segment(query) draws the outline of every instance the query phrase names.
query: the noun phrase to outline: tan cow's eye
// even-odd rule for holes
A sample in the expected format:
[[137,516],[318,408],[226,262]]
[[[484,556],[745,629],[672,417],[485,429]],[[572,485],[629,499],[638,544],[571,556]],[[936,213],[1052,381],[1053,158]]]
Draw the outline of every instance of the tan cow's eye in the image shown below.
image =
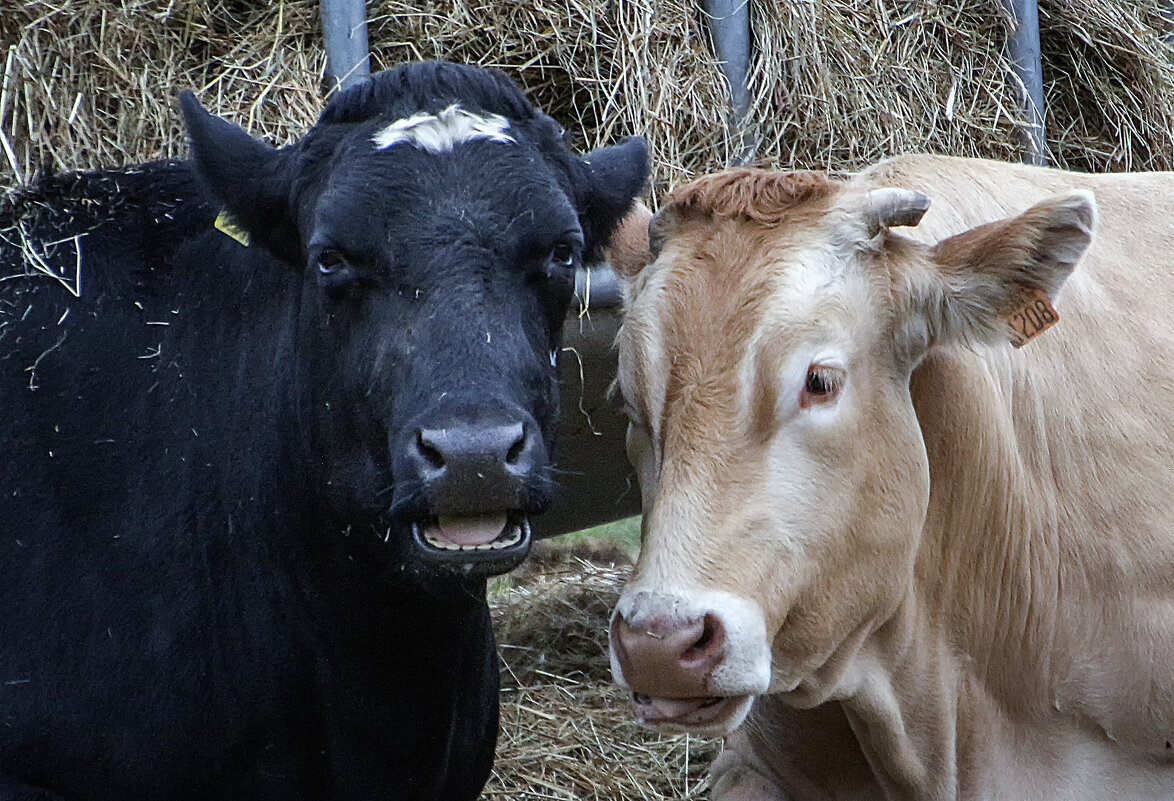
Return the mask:
[[809,367],[801,398],[800,405],[804,408],[831,401],[838,395],[843,383],[843,371],[833,368],[814,364]]

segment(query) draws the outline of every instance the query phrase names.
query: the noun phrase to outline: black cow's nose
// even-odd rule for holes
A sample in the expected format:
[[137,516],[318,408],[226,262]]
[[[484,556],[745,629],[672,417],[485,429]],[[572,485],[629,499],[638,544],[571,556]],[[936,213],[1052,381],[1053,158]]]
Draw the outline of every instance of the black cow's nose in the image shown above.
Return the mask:
[[441,421],[434,417],[411,427],[401,439],[395,467],[397,481],[408,480],[422,489],[431,514],[477,514],[515,509],[527,510],[534,505],[530,494],[543,482],[542,475],[547,463],[547,454],[541,433],[530,415],[480,415],[443,415]]
[[500,463],[513,472],[527,472],[533,452],[532,440],[522,422],[514,422],[491,425],[433,428],[421,428],[417,433],[415,445],[422,475],[436,477],[448,469],[458,472],[481,469],[482,463],[493,464]]

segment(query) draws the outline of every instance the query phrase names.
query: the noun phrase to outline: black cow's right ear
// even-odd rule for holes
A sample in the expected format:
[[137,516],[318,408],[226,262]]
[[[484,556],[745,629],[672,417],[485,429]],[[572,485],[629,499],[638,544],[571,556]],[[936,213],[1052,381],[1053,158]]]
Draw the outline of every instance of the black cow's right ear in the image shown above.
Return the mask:
[[641,137],[630,137],[618,144],[597,149],[580,158],[584,176],[578,199],[586,242],[585,261],[595,261],[619,223],[631,210],[635,201],[643,194],[648,184],[649,170],[649,154],[647,142]]
[[239,127],[206,111],[191,91],[183,91],[179,98],[190,140],[193,160],[198,174],[231,216],[234,223],[248,232],[252,240],[265,246],[281,258],[300,263],[299,243],[296,226],[289,200],[291,185],[288,173],[288,160],[282,152],[254,138]]

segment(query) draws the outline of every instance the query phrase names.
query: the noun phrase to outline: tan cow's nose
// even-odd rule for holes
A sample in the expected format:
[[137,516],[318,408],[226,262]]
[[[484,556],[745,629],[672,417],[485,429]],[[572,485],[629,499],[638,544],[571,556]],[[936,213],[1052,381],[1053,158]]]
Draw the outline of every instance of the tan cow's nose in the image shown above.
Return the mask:
[[694,698],[709,695],[706,685],[714,667],[721,661],[725,643],[724,629],[716,615],[707,614],[701,617],[684,620],[661,617],[631,623],[621,615],[617,615],[612,624],[611,642],[623,673],[623,678],[633,693],[651,695],[664,698]]

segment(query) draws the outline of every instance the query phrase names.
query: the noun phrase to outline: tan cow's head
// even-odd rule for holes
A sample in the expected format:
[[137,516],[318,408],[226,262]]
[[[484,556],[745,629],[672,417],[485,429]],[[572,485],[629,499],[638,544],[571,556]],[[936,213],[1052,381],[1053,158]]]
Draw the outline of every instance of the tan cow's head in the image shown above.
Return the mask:
[[619,339],[619,384],[631,421],[627,446],[641,483],[644,502],[642,554],[612,620],[611,647],[614,676],[633,691],[639,717],[651,725],[717,734],[739,725],[756,694],[787,691],[797,705],[819,703],[851,682],[849,664],[861,645],[893,612],[911,584],[914,557],[926,512],[930,471],[910,392],[910,374],[931,348],[944,343],[1007,342],[1001,312],[1028,288],[1055,295],[1089,244],[1095,209],[1089,193],[1051,199],[1011,218],[926,246],[892,232],[892,226],[916,226],[930,203],[921,193],[892,188],[866,190],[816,174],[737,169],[701,179],[674,192],[650,227],[653,262],[642,270],[627,269],[628,307]]

